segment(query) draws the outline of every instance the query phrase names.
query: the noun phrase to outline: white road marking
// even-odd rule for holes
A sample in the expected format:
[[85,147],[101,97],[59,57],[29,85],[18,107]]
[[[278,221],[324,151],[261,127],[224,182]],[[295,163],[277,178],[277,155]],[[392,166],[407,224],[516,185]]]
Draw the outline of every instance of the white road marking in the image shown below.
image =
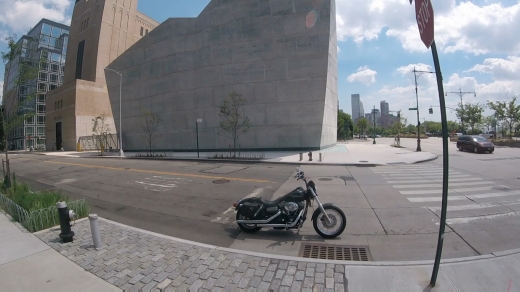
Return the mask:
[[[412,178],[405,180],[386,181],[388,182],[386,183],[394,183],[398,184],[400,183],[404,184],[408,183],[412,184],[413,183],[426,183],[437,182],[442,183],[442,178],[433,178],[428,180],[424,180],[424,178],[420,177],[422,178]],[[454,182],[474,181],[478,181],[483,179],[481,178],[449,178],[449,183]]]
[[[425,188],[438,187],[442,187],[442,183],[435,183],[433,184],[428,184],[408,185],[393,185],[394,188]],[[453,183],[449,183],[449,187],[458,186],[466,186],[493,184],[494,184],[494,182],[488,181],[484,181],[482,182],[473,182]]]
[[[440,190],[416,190],[404,191],[400,191],[400,193],[404,195],[423,194],[437,194],[435,193],[441,194],[442,190],[438,189]],[[448,189],[452,192],[465,192],[480,191],[491,190],[493,186],[489,186],[489,187],[466,188],[450,188]]]
[[[461,224],[468,223],[479,220],[488,219],[492,219],[504,217],[514,217],[520,215],[520,211],[516,211],[518,212],[511,212],[499,214],[489,215],[470,217],[453,218],[445,220],[447,221],[445,222],[450,225],[455,224]],[[439,222],[437,222],[436,225],[439,225]]]
[[[456,206],[449,206],[447,207],[447,211],[460,211],[469,210],[482,209],[496,207],[503,207],[513,205],[520,204],[520,200],[512,200],[514,201],[509,201],[497,203],[479,204],[462,205]],[[441,211],[441,207],[424,207],[434,212],[437,211]]]
[[[211,222],[216,223],[226,224],[229,223],[236,221],[235,220],[233,215],[235,211],[235,207],[232,206],[229,208],[221,214],[221,216],[214,218],[216,219],[211,220]],[[257,196],[261,194],[263,190],[263,188],[257,188],[250,194],[245,197],[245,198],[249,198]]]
[[[400,174],[391,174],[381,175],[384,177],[416,177],[420,176],[425,177],[442,177],[443,175],[443,173],[427,174],[421,174],[404,173]],[[449,173],[449,177],[470,177],[470,175],[464,175],[457,172],[451,172],[453,173]]]
[[[412,170],[391,170],[387,171],[374,171],[374,173],[383,174],[396,174],[403,173],[401,174],[420,173],[441,173],[444,171],[442,170],[422,170],[418,171]],[[453,170],[449,170],[449,172],[454,172]]]
[[138,184],[145,185],[145,189],[153,191],[161,191],[161,192],[169,190],[171,188],[175,188],[178,184],[182,184],[187,182],[191,182],[191,180],[183,178],[172,177],[160,176],[153,176],[142,180],[134,181]]
[[[491,198],[502,197],[507,196],[520,195],[520,191],[513,191],[509,192],[491,193],[474,195],[460,196],[449,196],[448,199],[450,201],[458,200],[475,199],[480,199]],[[411,202],[438,202],[442,201],[442,197],[417,197],[413,198],[406,198]]]
[[77,181],[77,179],[63,179],[55,183],[56,185],[61,184],[71,183]]

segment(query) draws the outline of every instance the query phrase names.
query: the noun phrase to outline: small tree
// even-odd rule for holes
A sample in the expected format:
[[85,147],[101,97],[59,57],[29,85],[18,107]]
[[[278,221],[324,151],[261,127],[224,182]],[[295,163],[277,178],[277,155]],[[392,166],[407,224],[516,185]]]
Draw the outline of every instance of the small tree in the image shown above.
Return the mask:
[[487,116],[483,118],[482,123],[482,124],[487,130],[488,133],[492,127],[493,128],[494,124],[495,126],[495,118],[492,114],[491,116]]
[[346,113],[341,110],[338,111],[337,128],[337,138],[340,139],[341,137],[345,137],[347,139],[351,138],[350,137],[352,132],[353,126],[352,120],[350,115]]
[[368,125],[368,120],[365,118],[359,118],[357,121],[357,125],[359,129],[359,135],[365,135],[365,130],[367,129]]
[[470,103],[467,103],[462,105],[456,109],[456,115],[463,121],[471,127],[471,132],[475,132],[477,126],[482,123],[484,107],[478,103],[474,104]]
[[493,102],[488,101],[488,107],[494,110],[496,118],[500,121],[504,121],[509,129],[509,139],[512,139],[513,132],[513,128],[516,123],[520,121],[520,105],[516,105],[516,101],[517,97],[514,97],[506,102],[499,101]]
[[110,131],[110,126],[107,122],[108,115],[104,113],[99,116],[95,118],[92,119],[93,124],[92,133],[94,140],[97,144],[98,151],[100,156],[103,156],[104,151],[108,141],[108,137],[107,135]]
[[[13,35],[5,38],[7,45],[7,51],[1,53],[2,60],[5,66],[4,79],[6,83],[4,84],[2,100],[2,118],[3,136],[1,137],[4,142],[3,145],[5,152],[5,165],[4,182],[10,184],[10,168],[8,152],[9,147],[8,138],[11,131],[18,127],[23,126],[25,120],[29,117],[34,116],[33,100],[36,93],[36,79],[39,67],[41,62],[47,61],[39,58],[39,51],[31,54],[23,48],[22,43],[16,43],[17,36]],[[21,95],[20,88],[24,88],[23,96]],[[29,38],[26,43],[31,43],[34,41]]]
[[224,131],[231,137],[233,141],[233,146],[234,154],[236,157],[236,143],[241,135],[248,132],[250,127],[250,123],[248,117],[243,117],[240,113],[241,109],[247,102],[241,95],[234,92],[229,93],[229,100],[227,99],[223,101],[219,108],[219,115],[221,119],[220,124],[220,128]]
[[140,123],[141,127],[145,133],[144,134],[146,137],[149,149],[147,153],[148,156],[152,156],[153,154],[152,148],[154,140],[160,136],[158,132],[159,127],[163,121],[159,114],[154,113],[146,109],[141,109],[141,118]]

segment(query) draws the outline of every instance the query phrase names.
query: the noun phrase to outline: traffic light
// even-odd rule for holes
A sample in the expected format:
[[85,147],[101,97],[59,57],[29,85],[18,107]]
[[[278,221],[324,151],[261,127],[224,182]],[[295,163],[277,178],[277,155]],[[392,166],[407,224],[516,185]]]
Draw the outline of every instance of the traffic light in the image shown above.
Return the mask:
[[433,114],[433,109],[431,108],[429,108],[429,114]]

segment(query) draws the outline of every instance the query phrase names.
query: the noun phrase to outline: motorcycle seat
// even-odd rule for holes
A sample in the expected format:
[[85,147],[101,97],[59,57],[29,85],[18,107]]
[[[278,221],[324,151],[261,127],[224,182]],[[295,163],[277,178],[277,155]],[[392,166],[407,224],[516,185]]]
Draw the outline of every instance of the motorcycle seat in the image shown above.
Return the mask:
[[281,198],[276,199],[272,201],[267,200],[263,198],[260,198],[259,200],[261,204],[262,204],[266,207],[270,207],[278,205],[281,200]]

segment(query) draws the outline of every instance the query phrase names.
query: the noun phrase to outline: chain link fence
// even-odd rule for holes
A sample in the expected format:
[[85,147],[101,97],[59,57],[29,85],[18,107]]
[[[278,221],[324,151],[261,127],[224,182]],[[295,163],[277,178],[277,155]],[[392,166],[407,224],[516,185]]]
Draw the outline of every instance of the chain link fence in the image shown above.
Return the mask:
[[[1,193],[0,195],[0,207],[6,211],[14,220],[20,223],[30,232],[35,232],[59,225],[59,217],[57,207],[53,206],[29,212],[24,209]],[[88,216],[88,205],[85,199],[81,199],[76,201],[67,202],[67,207],[76,213],[76,220]]]

